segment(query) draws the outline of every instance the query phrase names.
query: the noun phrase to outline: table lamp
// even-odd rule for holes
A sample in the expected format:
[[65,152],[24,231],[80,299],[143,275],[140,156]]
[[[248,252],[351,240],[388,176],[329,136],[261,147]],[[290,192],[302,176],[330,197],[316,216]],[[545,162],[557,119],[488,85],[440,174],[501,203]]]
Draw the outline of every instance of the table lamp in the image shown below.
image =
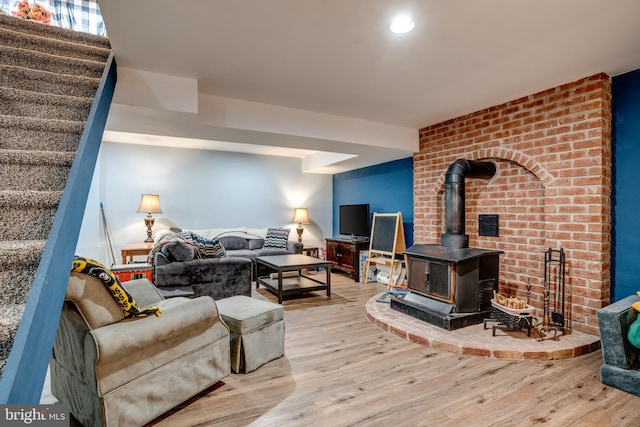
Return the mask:
[[148,213],[144,220],[145,224],[147,228],[147,237],[144,242],[153,242],[152,233],[152,228],[156,219],[152,217],[152,213],[163,213],[159,201],[159,195],[155,194],[142,194],[141,197],[140,204],[137,211],[139,213]]
[[304,229],[302,224],[309,224],[310,222],[308,214],[307,208],[295,208],[293,217],[291,222],[298,223],[297,231],[298,237],[298,242],[302,242],[302,236]]

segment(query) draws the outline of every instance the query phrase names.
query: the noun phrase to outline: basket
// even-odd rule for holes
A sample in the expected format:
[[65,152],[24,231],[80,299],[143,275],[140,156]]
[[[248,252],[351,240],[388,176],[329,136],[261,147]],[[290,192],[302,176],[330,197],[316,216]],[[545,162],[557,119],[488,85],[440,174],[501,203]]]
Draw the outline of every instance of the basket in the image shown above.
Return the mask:
[[532,312],[534,309],[532,306],[528,305],[526,309],[514,309],[508,308],[499,304],[492,299],[491,301],[492,309],[491,318],[504,325],[509,329],[514,329],[531,328],[532,324]]

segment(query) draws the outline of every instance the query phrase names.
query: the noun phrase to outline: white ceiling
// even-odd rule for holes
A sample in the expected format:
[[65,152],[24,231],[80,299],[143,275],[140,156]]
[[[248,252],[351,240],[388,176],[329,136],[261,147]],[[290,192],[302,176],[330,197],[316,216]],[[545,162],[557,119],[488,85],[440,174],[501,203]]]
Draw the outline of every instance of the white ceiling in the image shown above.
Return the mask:
[[[613,76],[640,68],[640,0],[397,0],[161,0],[108,0],[100,4],[118,66],[157,73],[196,79],[198,92],[228,98],[353,119],[365,124],[371,122],[415,130],[415,148],[420,128],[602,72]],[[399,12],[411,12],[417,25],[412,32],[400,35],[388,31],[391,18]],[[367,164],[366,154],[360,153],[361,161],[333,172]],[[323,151],[322,145],[298,147]],[[244,141],[239,141],[238,151],[248,150]],[[386,148],[394,149],[394,140],[389,140]],[[404,150],[394,154],[399,157],[411,151]],[[303,157],[306,153],[298,151],[293,156]]]

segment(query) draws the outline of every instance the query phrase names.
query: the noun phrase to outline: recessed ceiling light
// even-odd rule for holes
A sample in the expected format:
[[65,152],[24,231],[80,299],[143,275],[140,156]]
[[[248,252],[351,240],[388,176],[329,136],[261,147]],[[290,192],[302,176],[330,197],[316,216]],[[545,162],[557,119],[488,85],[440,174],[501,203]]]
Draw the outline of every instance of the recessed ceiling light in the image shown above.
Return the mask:
[[401,33],[406,33],[410,31],[415,27],[415,23],[412,18],[408,15],[399,15],[394,18],[390,26],[390,30],[394,33],[403,34]]

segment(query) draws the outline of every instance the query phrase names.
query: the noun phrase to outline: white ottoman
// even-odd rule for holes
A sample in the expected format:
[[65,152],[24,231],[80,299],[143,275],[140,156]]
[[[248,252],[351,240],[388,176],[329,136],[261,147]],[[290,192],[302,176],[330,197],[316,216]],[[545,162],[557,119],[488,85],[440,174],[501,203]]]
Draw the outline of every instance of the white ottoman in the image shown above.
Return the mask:
[[236,374],[242,370],[246,373],[253,371],[269,361],[279,358],[284,354],[284,322],[283,318],[284,312],[282,305],[260,300],[245,296],[235,296],[215,301],[222,319],[230,329],[230,350],[231,368]]

